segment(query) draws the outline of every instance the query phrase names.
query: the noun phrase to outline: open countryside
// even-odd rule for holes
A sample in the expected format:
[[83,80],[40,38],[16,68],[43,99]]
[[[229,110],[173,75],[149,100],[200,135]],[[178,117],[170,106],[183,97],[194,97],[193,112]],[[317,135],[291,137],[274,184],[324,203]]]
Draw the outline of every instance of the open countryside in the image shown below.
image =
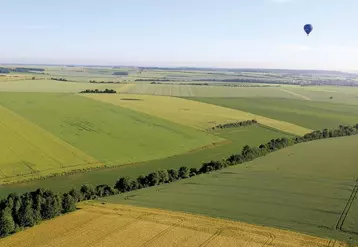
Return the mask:
[[[146,160],[162,158],[199,148],[223,140],[217,136],[211,135],[180,125],[137,112],[88,99],[76,95],[25,93],[1,93],[0,100],[1,104],[51,133],[94,158],[107,166],[112,166],[137,162]],[[34,145],[42,145],[37,143],[33,139]],[[26,156],[23,161],[26,162]]]
[[60,173],[76,169],[80,169],[101,166],[100,162],[78,149],[70,145],[54,135],[42,129],[18,115],[1,106],[0,107],[0,133],[4,142],[0,142],[0,183],[10,183],[28,179],[39,178],[55,173]]
[[0,65],[0,220],[0,246],[169,246],[325,246],[330,247],[358,245],[357,159],[358,135],[358,74],[353,72],[314,70],[260,69],[180,68],[127,66],[23,65]]
[[[157,208],[174,211],[180,211],[217,217],[301,232],[326,238],[333,238],[346,241],[352,240],[357,241],[356,233],[337,231],[336,226],[340,224],[342,220],[349,222],[349,215],[354,213],[348,212],[348,216],[341,220],[341,216],[351,195],[355,191],[356,181],[356,163],[358,155],[356,151],[358,136],[352,136],[333,139],[315,141],[301,144],[281,150],[250,162],[222,170],[173,183],[122,194],[102,200],[107,202]],[[337,152],[337,147],[341,148]]]
[[127,176],[135,178],[142,174],[146,174],[155,170],[168,169],[177,169],[184,165],[190,167],[200,168],[201,164],[213,160],[221,160],[226,158],[233,154],[238,152],[247,144],[254,146],[259,146],[262,142],[281,137],[289,137],[287,135],[277,131],[257,125],[239,128],[227,129],[213,132],[214,134],[225,141],[216,145],[206,147],[166,158],[141,162],[133,164],[111,167],[104,169],[95,169],[81,173],[68,174],[65,176],[59,176],[38,180],[34,180],[30,182],[17,184],[9,184],[0,186],[0,196],[4,197],[13,192],[22,193],[36,190],[38,188],[48,188],[57,192],[65,192],[77,187],[78,188],[84,184],[104,184],[110,181],[114,181],[120,176]]
[[352,105],[332,103],[326,103],[314,101],[308,101],[288,99],[250,98],[195,98],[195,100],[224,107],[250,112],[267,117],[292,123],[311,129],[332,128],[342,124],[353,124],[358,122],[358,105]]
[[89,95],[90,98],[118,105],[161,117],[178,123],[187,124],[193,127],[205,129],[210,128],[218,124],[221,124],[233,122],[238,122],[250,119],[255,119],[260,123],[269,127],[285,132],[298,135],[302,135],[311,131],[311,130],[286,122],[268,118],[246,112],[217,106],[178,98],[168,97],[144,96],[130,95],[134,98],[126,98],[126,96],[116,95]]

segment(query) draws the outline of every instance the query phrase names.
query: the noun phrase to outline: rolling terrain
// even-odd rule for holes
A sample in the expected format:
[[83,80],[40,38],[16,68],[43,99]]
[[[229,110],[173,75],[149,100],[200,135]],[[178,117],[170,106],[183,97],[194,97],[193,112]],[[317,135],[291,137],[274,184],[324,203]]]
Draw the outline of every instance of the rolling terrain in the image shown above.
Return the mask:
[[[274,139],[302,135],[314,130],[358,123],[358,87],[345,87],[335,85],[341,83],[355,83],[354,75],[336,72],[289,71],[285,70],[267,71],[184,69],[121,67],[43,66],[44,72],[36,73],[19,71],[0,76],[0,133],[2,137],[0,148],[0,199],[11,193],[23,193],[42,188],[49,189],[56,193],[63,193],[83,186],[114,185],[119,177],[136,178],[140,175],[163,169],[200,168],[204,162],[225,160],[233,154],[239,154],[245,145],[256,146]],[[184,180],[78,204],[81,209],[0,240],[0,246],[117,246],[128,244],[135,246],[333,246],[346,246],[340,241],[358,244],[357,222],[358,218],[357,151],[358,135],[308,142],[286,148],[250,162]],[[217,125],[243,121],[256,119],[260,123],[243,127],[211,128]],[[78,94],[85,89],[114,89],[118,94]],[[316,83],[325,83],[317,87]]]
[[4,141],[0,142],[0,184],[4,183],[17,182],[22,180],[38,178],[56,173],[60,173],[73,170],[101,166],[101,163],[92,157],[65,142],[56,136],[40,128],[29,121],[1,106],[0,107],[0,135]]
[[213,160],[220,160],[225,159],[234,153],[240,152],[243,146],[247,144],[256,146],[266,141],[276,138],[286,136],[280,132],[259,126],[255,125],[240,128],[228,129],[213,132],[214,135],[225,140],[223,143],[201,148],[196,150],[165,158],[142,162],[126,165],[101,169],[95,169],[82,173],[70,174],[63,176],[31,181],[26,183],[16,184],[0,185],[0,197],[6,196],[12,192],[16,192],[21,193],[34,190],[38,188],[49,188],[57,192],[63,192],[68,191],[73,188],[78,188],[84,184],[91,184],[95,185],[99,184],[114,183],[119,176],[128,176],[134,178],[142,174],[145,174],[155,170],[178,168],[184,165],[191,167],[200,168],[201,164]]
[[322,102],[287,99],[253,98],[195,98],[192,100],[197,100],[206,103],[253,113],[270,118],[288,122],[312,129],[332,128],[342,124],[351,124],[358,123],[358,105],[350,105]]
[[[7,133],[10,127],[19,123],[15,116],[20,115],[24,125],[13,130],[26,132],[17,134],[27,138],[28,142],[24,142],[22,139],[8,139],[12,142],[8,148],[3,150],[7,150],[0,167],[5,169],[15,163],[17,169],[12,168],[11,175],[8,171],[4,171],[4,177],[37,173],[39,169],[50,173],[58,173],[62,171],[68,171],[67,167],[74,169],[101,166],[113,166],[162,158],[186,152],[217,142],[224,141],[220,137],[204,133],[188,127],[180,125],[127,109],[69,94],[19,93],[0,93],[0,104],[17,114],[8,113],[11,111],[2,110],[4,124],[1,132]],[[52,146],[57,144],[59,140],[79,150],[77,155],[68,151],[70,157],[66,159],[66,150]],[[52,144],[48,141],[40,139],[44,134],[39,127],[55,136],[59,139]],[[42,151],[42,147],[53,153],[49,155]],[[28,124],[23,119],[30,121],[32,125]],[[39,132],[34,132],[30,129],[34,128]],[[14,180],[21,180],[20,176]],[[5,181],[10,182],[11,177]],[[16,161],[14,157],[19,156]],[[61,167],[67,168],[62,170]]]
[[206,175],[202,175],[170,184],[144,189],[107,198],[100,201],[156,208],[168,210],[180,211],[217,217],[291,230],[317,236],[357,242],[358,240],[355,234],[350,234],[336,229],[337,224],[348,219],[341,217],[356,185],[356,163],[357,159],[356,144],[358,140],[358,136],[347,137],[315,141],[296,145],[273,153],[245,164],[235,166]]
[[280,131],[298,135],[304,135],[312,130],[287,122],[279,121],[251,113],[213,105],[173,97],[157,96],[145,96],[131,95],[131,97],[124,95],[120,95],[86,94],[86,96],[103,102],[110,103],[157,116],[174,122],[183,124],[200,129],[205,129],[210,128],[219,124],[249,120],[253,119],[257,120],[260,124],[276,129]]

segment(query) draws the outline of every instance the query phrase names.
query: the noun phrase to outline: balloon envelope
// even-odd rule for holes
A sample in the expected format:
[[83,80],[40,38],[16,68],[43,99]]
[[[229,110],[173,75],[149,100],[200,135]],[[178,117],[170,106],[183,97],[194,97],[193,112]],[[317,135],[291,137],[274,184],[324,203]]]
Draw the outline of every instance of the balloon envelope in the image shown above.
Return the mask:
[[304,30],[307,34],[308,36],[310,34],[313,29],[313,26],[311,24],[307,24],[304,26]]

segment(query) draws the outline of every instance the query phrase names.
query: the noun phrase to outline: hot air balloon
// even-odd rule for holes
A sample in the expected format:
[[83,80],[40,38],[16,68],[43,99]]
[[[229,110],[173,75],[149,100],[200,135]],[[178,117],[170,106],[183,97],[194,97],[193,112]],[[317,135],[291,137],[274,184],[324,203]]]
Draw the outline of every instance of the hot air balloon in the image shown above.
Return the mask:
[[308,37],[309,35],[313,29],[313,26],[311,24],[307,24],[304,26],[304,30],[307,34]]

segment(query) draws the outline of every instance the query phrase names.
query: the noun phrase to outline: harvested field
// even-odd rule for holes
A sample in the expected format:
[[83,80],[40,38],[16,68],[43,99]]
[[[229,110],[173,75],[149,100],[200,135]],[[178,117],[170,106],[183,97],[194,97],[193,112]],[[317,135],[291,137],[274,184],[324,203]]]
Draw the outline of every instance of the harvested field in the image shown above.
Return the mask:
[[[187,125],[200,129],[204,129],[212,127],[218,124],[255,119],[260,123],[278,130],[299,135],[302,135],[311,131],[312,130],[287,122],[281,121],[242,111],[194,101],[179,98],[162,96],[138,95],[122,95],[86,94],[85,97],[112,104],[117,105],[160,117],[180,124]],[[129,98],[133,100],[128,100]]]
[[238,222],[181,213],[152,209],[129,206],[115,205],[108,204],[104,205],[88,202],[80,205],[81,210],[75,212],[41,224],[25,231],[4,239],[0,240],[0,246],[5,247],[43,247],[47,246],[82,247],[88,246],[97,247],[103,246],[110,247],[130,246],[134,247],[145,246],[161,246],[165,247],[174,246],[223,246],[227,247],[234,246],[245,246],[249,247],[260,246],[294,247],[309,246],[322,247],[329,246],[342,247],[347,245],[328,239],[324,239],[282,230],[252,225]]

